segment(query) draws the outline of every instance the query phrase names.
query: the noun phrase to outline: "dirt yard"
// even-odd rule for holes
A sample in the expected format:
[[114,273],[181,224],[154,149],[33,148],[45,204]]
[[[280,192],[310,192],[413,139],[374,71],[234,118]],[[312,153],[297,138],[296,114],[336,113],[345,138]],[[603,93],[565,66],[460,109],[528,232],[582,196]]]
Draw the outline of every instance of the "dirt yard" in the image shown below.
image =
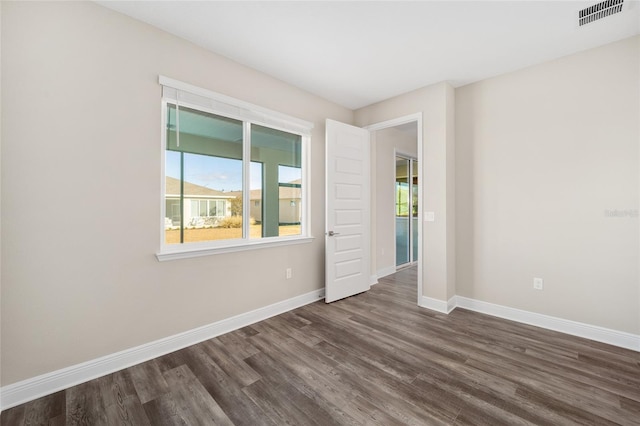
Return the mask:
[[[242,237],[242,228],[201,228],[199,229],[185,229],[184,238],[185,242],[197,242],[228,239],[237,239]],[[299,235],[301,231],[301,225],[288,225],[279,227],[279,236]],[[166,239],[165,240],[167,244],[176,244],[180,242],[180,230],[165,230]],[[261,225],[250,225],[250,238],[261,238]]]

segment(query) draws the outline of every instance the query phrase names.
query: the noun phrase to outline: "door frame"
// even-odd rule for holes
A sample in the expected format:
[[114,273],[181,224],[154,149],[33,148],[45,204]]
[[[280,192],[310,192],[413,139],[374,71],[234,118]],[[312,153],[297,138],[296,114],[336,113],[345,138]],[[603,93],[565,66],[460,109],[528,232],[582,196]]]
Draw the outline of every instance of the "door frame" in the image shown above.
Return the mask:
[[[365,126],[364,128],[370,131],[370,141],[372,148],[372,153],[376,143],[376,132],[382,130],[409,123],[416,123],[417,127],[417,140],[418,182],[422,182],[418,194],[418,248],[417,297],[416,301],[419,306],[423,293],[423,258],[424,254],[423,241],[423,223],[424,201],[425,184],[423,178],[424,155],[423,140],[423,116],[421,112],[412,114]],[[377,222],[377,218],[371,217],[371,227],[374,227]],[[375,213],[373,206],[371,211]]]

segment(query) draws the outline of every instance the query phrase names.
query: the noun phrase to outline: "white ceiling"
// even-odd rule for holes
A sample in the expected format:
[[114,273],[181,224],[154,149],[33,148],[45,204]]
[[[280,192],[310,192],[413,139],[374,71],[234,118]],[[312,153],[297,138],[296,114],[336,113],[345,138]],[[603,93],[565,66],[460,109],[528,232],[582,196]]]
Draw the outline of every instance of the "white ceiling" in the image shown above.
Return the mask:
[[212,51],[351,109],[355,109],[437,82],[448,81],[456,87],[635,35],[640,33],[640,3],[636,0],[625,0],[623,12],[581,27],[577,23],[578,10],[599,2],[593,1],[415,1],[287,2],[269,1],[247,2],[136,1],[132,2],[97,1],[102,5],[158,27]]

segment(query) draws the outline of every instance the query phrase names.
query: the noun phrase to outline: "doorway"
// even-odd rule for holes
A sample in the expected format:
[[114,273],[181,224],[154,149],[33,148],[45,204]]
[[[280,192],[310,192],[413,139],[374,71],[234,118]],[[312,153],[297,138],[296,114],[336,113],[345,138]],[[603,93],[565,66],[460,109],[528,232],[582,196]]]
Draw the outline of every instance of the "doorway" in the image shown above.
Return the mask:
[[[365,127],[371,131],[372,207],[371,216],[372,226],[371,251],[372,271],[378,279],[395,273],[399,269],[409,267],[418,271],[411,276],[417,277],[416,288],[418,302],[422,295],[422,249],[422,220],[424,183],[421,178],[423,171],[423,164],[420,160],[423,156],[422,138],[423,126],[421,112]],[[411,240],[403,245],[404,260],[396,249],[396,216],[403,216],[408,229],[409,223],[414,226],[405,232]],[[407,187],[406,199],[412,207],[404,206],[399,215],[396,203],[396,175],[405,174],[400,186]],[[403,173],[397,173],[396,161],[397,157],[413,160],[408,166],[410,170]]]
[[396,153],[395,160],[395,186],[394,190],[395,216],[395,224],[396,260],[395,264],[398,269],[413,265],[418,259],[418,183],[418,164],[417,159],[409,156]]

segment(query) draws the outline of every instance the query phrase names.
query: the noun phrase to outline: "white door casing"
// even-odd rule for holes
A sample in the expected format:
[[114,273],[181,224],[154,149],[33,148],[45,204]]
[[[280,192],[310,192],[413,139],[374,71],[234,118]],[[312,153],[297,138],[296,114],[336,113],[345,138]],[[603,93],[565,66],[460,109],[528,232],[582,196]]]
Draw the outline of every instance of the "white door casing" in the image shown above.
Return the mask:
[[370,139],[368,130],[331,120],[326,120],[326,184],[325,271],[325,302],[329,303],[368,290],[370,286]]

